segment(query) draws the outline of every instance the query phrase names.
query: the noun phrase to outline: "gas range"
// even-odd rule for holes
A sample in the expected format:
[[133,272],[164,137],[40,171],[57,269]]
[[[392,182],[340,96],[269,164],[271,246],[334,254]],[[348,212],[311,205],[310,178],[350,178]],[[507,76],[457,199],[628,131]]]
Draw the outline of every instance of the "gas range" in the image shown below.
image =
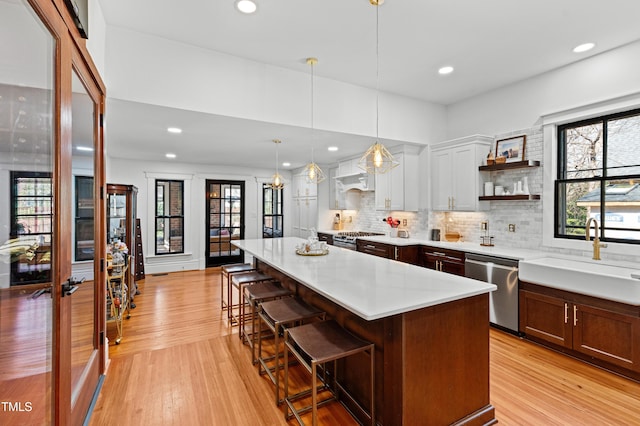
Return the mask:
[[341,231],[333,236],[333,242],[334,246],[336,246],[354,250],[356,249],[356,241],[358,237],[382,235],[385,234],[377,232],[357,231]]

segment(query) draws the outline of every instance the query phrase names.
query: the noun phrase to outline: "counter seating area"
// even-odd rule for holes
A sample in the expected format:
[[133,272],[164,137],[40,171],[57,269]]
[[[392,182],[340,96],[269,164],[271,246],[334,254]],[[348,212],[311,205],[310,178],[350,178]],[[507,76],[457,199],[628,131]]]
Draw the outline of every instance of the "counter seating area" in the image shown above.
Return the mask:
[[[369,408],[359,407],[365,413],[373,426],[375,422],[375,345],[352,334],[342,327],[335,320],[326,321],[326,312],[294,296],[294,292],[269,275],[248,264],[233,264],[221,268],[221,287],[226,277],[229,290],[227,304],[221,303],[221,309],[227,311],[229,327],[237,326],[240,339],[250,347],[252,364],[258,364],[258,375],[267,374],[274,385],[275,405],[286,403],[285,420],[295,417],[300,424],[305,425],[300,415],[312,411],[312,424],[316,426],[318,421],[317,407],[347,397],[353,405],[359,403],[338,380],[339,369],[337,362],[341,359],[367,352],[370,366],[370,376],[368,382],[370,387]],[[289,351],[296,361],[294,365],[305,369],[311,374],[310,387],[289,396],[289,369],[293,364],[289,362]],[[232,303],[230,287],[238,289],[240,301],[236,306]],[[280,399],[280,375],[284,371],[284,399]],[[312,399],[310,405],[296,406],[297,400],[307,401],[310,394]],[[271,338],[270,351],[263,351],[263,342]],[[323,399],[318,401],[319,391]],[[281,334],[285,339],[280,341]],[[330,394],[325,396],[325,390]]]
[[231,309],[237,308],[238,303],[234,304],[232,298],[231,285],[230,281],[233,275],[237,273],[250,272],[255,271],[255,268],[249,264],[229,264],[221,267],[220,293],[221,309],[227,313],[227,319],[231,319]]
[[[427,418],[431,424],[486,425],[495,424],[495,410],[489,399],[489,294],[496,286],[475,280],[336,247],[327,256],[298,256],[295,248],[304,240],[292,237],[276,239],[241,240],[233,244],[253,256],[253,265],[259,273],[270,276],[307,305],[326,313],[326,320],[285,327],[278,340],[279,349],[273,348],[276,333],[261,320],[255,331],[261,335],[258,341],[258,371],[268,370],[280,375],[277,394],[282,391],[288,401],[282,410],[297,418],[319,407],[335,397],[360,424],[376,423],[381,425],[422,424]],[[332,321],[339,331],[318,329],[326,321]],[[306,336],[293,331],[303,327],[314,332]],[[281,360],[263,365],[259,360],[271,358]],[[281,347],[280,339],[285,334],[287,346]],[[265,313],[260,305],[255,305],[256,312]]]

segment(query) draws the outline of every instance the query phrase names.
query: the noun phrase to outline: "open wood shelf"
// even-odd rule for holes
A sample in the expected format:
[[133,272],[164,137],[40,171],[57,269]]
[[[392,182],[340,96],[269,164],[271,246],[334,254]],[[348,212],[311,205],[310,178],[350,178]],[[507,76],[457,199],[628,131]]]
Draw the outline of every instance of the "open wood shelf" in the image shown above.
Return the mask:
[[536,194],[524,194],[520,195],[513,195],[491,196],[480,196],[479,199],[481,201],[521,201],[540,200],[540,195]]
[[492,171],[505,170],[525,168],[536,167],[540,167],[540,161],[534,160],[526,160],[522,161],[506,163],[490,165],[479,166],[479,171]]

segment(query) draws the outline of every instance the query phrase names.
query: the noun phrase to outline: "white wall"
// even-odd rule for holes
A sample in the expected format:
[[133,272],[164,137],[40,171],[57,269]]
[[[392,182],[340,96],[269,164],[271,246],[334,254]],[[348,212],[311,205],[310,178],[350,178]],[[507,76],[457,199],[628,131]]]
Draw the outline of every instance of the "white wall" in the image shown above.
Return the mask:
[[478,133],[492,135],[507,133],[519,129],[526,129],[539,125],[541,116],[633,93],[640,92],[640,79],[637,74],[640,67],[640,41],[628,45],[518,83],[501,88],[449,106],[447,112],[447,138],[451,139]]
[[[106,55],[108,66],[106,81],[109,97],[170,107],[261,121],[305,127],[309,125],[310,107],[308,94],[309,74],[272,66],[116,27],[108,27]],[[315,77],[316,86],[314,104],[315,128],[344,133],[372,136],[376,135],[375,104],[376,91],[320,77]],[[444,139],[446,118],[444,107],[410,98],[380,92],[380,121],[379,134],[381,138],[425,144]]]
[[[262,181],[268,181],[274,170],[262,170],[216,165],[198,165],[170,162],[145,162],[134,160],[127,160],[109,157],[107,161],[107,182],[134,185],[138,188],[137,205],[137,217],[141,219],[143,246],[146,273],[155,273],[205,268],[205,241],[206,229],[205,209],[206,179],[222,179],[245,181],[245,238],[261,238],[261,219],[262,207],[260,202]],[[185,254],[171,255],[154,256],[154,211],[155,181],[158,178],[185,180],[184,208],[185,222]],[[290,218],[291,196],[285,191],[285,201],[284,216]],[[290,221],[285,221],[285,236],[291,233]],[[290,175],[284,170],[285,182],[290,183]]]
[[104,78],[106,71],[105,53],[106,49],[106,24],[101,6],[98,0],[89,0],[88,6],[89,22],[88,26],[89,38],[86,45],[94,63],[96,66],[101,77]]
[[[498,139],[527,134],[526,159],[541,160],[540,170],[497,173],[493,178],[497,183],[510,185],[525,175],[529,176],[532,193],[541,193],[543,199],[533,202],[491,202],[491,210],[483,213],[457,213],[453,215],[457,229],[463,233],[467,241],[477,241],[479,237],[478,225],[481,220],[489,220],[490,234],[496,237],[494,242],[498,245],[528,248],[591,257],[591,244],[581,241],[571,241],[553,238],[554,191],[556,146],[554,145],[555,125],[628,109],[638,108],[640,104],[640,81],[637,71],[640,67],[640,41],[515,84],[498,89],[448,107],[448,138],[455,138],[477,133],[493,135]],[[611,244],[601,252],[603,259],[640,262],[640,248],[626,244]],[[432,214],[430,221],[434,227],[444,227],[443,214]],[[509,233],[506,228],[510,222],[516,225],[516,233]]]

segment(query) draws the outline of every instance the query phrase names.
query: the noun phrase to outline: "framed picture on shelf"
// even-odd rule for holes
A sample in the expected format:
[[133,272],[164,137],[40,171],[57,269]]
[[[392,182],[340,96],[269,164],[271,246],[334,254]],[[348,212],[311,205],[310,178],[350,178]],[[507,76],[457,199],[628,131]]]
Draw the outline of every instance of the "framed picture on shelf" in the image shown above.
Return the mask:
[[496,141],[496,159],[499,157],[504,157],[507,163],[512,162],[523,161],[524,159],[526,139],[526,135],[522,135]]

